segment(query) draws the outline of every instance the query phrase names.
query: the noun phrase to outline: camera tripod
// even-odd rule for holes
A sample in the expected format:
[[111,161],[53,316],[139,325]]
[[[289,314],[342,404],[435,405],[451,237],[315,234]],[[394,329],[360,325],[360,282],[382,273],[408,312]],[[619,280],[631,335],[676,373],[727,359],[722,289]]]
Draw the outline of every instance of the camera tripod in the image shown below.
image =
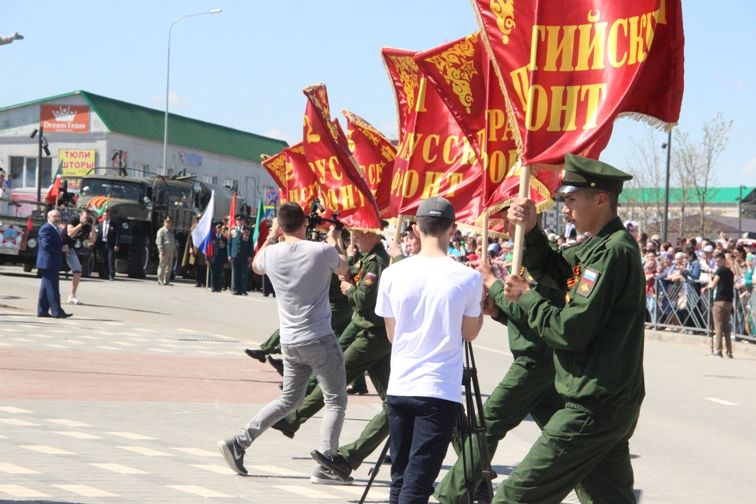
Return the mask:
[[[469,341],[464,343],[465,357],[463,370],[462,385],[464,389],[465,405],[460,410],[457,426],[460,442],[459,452],[462,462],[468,504],[475,504],[477,496],[480,504],[489,503],[493,498],[492,478],[493,474],[490,462],[490,456],[485,438],[485,418],[472,345]],[[390,438],[388,438],[374,466],[369,472],[370,477],[360,500],[358,504],[363,504],[389,450]],[[475,468],[473,464],[473,443],[477,443],[480,467],[483,480],[485,496],[477,495]]]

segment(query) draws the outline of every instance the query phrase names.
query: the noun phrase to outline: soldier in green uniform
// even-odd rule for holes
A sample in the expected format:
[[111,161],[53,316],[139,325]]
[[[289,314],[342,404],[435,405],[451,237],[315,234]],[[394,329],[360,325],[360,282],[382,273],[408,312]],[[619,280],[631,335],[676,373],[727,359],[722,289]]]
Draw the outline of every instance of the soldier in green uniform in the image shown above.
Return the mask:
[[493,503],[559,503],[574,487],[581,502],[622,504],[635,502],[628,441],[634,432],[645,392],[642,361],[644,338],[644,276],[638,246],[617,217],[617,197],[629,175],[602,162],[567,154],[564,178],[557,195],[564,203],[564,215],[574,220],[578,232],[589,233],[591,237],[577,246],[557,251],[550,248],[545,234],[536,225],[535,205],[529,200],[516,200],[507,214],[511,222],[524,224],[526,235],[526,250],[523,261],[530,274],[539,282],[563,289],[572,283],[562,308],[534,289],[519,275],[509,275],[504,282],[504,292],[507,299],[520,305],[526,314],[529,327],[554,349],[557,392],[565,399],[565,406],[554,414],[525,458],[499,487]]
[[[383,319],[374,313],[378,284],[382,271],[388,266],[389,260],[379,235],[370,232],[353,231],[353,239],[360,250],[365,251],[360,258],[356,283],[342,281],[341,286],[353,310],[351,325],[358,329],[354,340],[345,352],[345,363],[347,383],[351,383],[358,376],[367,371],[370,378],[379,396],[384,400],[389,379],[391,346],[387,338]],[[361,462],[389,434],[385,410],[370,421],[359,440],[354,443],[355,452],[344,453],[341,448],[340,453],[346,457],[353,456]],[[323,407],[322,392],[317,388],[308,395],[297,410],[273,426],[289,437],[293,437],[300,425]],[[349,326],[345,331],[351,331]]]
[[237,224],[229,230],[228,248],[229,260],[231,261],[232,271],[231,287],[234,295],[241,295],[245,293],[246,280],[249,267],[249,260],[251,253],[249,231],[244,225],[244,216],[239,214],[236,218]]
[[[555,376],[552,350],[527,326],[527,315],[521,307],[505,299],[502,282],[495,277],[489,263],[484,261],[479,267],[488,291],[488,300],[494,304],[486,309],[494,320],[507,325],[509,345],[515,361],[484,403],[485,435],[489,457],[492,458],[500,441],[530,414],[540,428],[544,427],[553,414],[565,404],[556,392],[554,385]],[[465,460],[461,456],[435,489],[434,495],[441,504],[460,504],[468,502],[468,492],[465,480],[473,480],[472,488],[476,489],[482,484],[481,457],[477,440],[468,438],[464,447]],[[557,306],[563,305],[564,292],[539,284],[534,288]]]

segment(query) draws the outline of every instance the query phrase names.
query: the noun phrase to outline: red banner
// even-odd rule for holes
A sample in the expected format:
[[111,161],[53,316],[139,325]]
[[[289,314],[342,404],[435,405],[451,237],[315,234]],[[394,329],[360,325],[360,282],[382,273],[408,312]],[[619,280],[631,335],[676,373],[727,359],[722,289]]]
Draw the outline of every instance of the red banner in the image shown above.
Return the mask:
[[[496,210],[518,194],[520,177],[515,176],[519,157],[514,135],[508,115],[504,96],[494,74],[490,61],[481,40],[479,32],[463,38],[417,54],[415,60],[423,72],[434,85],[440,96],[474,148],[477,158],[482,159],[485,171],[484,184],[484,209]],[[531,171],[531,194],[533,200],[539,208],[551,205],[550,195],[559,185],[561,166],[540,166]]]
[[86,134],[90,133],[90,106],[70,105],[60,104],[62,105],[40,105],[40,124],[48,134],[55,133],[77,133]]
[[347,135],[349,148],[360,167],[363,175],[376,201],[382,218],[389,218],[393,216],[390,206],[390,191],[394,160],[396,156],[396,147],[375,128],[359,116],[346,110],[342,112],[347,120]]
[[318,194],[319,187],[315,175],[308,164],[305,155],[303,143],[300,142],[263,161],[262,164],[274,179],[280,190],[281,201],[296,202],[304,209],[305,213],[309,212],[309,208],[312,202]]
[[604,0],[572,0],[565,2],[514,2],[510,0],[474,0],[485,42],[494,61],[498,77],[516,119],[518,144],[522,146],[522,162],[526,164],[542,163],[559,164],[568,152],[597,157],[609,141],[613,121],[621,114],[643,115],[653,122],[675,123],[679,116],[683,87],[683,38],[680,0],[638,0],[631,2]]
[[337,121],[331,121],[326,89],[323,84],[317,84],[303,89],[308,100],[304,121],[304,150],[310,169],[314,175],[319,186],[322,203],[330,215],[339,212],[339,218],[348,228],[377,230],[381,228],[378,208],[367,184],[358,171],[357,164],[349,152],[346,136]]
[[473,224],[481,210],[483,172],[474,150],[456,120],[451,114],[435,88],[427,83],[427,79],[414,61],[415,52],[392,49],[383,49],[384,60],[395,88],[400,109],[403,103],[413,106],[400,128],[403,133],[398,146],[391,186],[392,207],[398,209],[398,214],[413,215],[422,200],[435,196],[442,196],[452,201],[458,222]]

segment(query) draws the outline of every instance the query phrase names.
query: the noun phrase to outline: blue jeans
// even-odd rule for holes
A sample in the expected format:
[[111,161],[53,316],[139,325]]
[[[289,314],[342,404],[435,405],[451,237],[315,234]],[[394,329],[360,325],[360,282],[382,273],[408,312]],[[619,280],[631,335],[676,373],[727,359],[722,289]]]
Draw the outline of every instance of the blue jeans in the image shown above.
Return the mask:
[[269,427],[298,407],[305,397],[308,380],[312,373],[316,376],[324,397],[325,409],[321,426],[319,452],[333,454],[337,452],[339,438],[344,420],[347,401],[346,378],[343,353],[334,334],[330,334],[309,343],[298,345],[281,345],[284,367],[283,389],[280,397],[266,405],[247,424],[235,438],[242,447],[247,447]]
[[390,504],[426,503],[433,492],[433,483],[438,475],[459,417],[460,403],[441,399],[424,397],[388,396],[387,399],[392,461],[391,474]]

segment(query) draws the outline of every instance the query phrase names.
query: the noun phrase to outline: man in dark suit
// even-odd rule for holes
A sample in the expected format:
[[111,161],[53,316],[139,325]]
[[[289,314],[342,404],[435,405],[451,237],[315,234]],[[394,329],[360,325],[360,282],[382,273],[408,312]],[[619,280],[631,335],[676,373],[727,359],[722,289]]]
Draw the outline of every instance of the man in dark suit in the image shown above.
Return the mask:
[[59,279],[59,272],[62,265],[64,253],[64,246],[59,227],[61,220],[61,213],[57,210],[53,210],[47,213],[47,223],[43,225],[38,233],[38,249],[36,265],[41,277],[41,282],[38,300],[37,313],[38,317],[66,318],[72,315],[63,311],[60,304]]
[[114,280],[115,276],[115,262],[116,254],[119,249],[119,243],[118,228],[113,221],[110,209],[106,209],[103,214],[102,221],[98,227],[97,232],[97,244],[99,248],[102,259],[102,277]]
[[212,241],[212,256],[210,259],[211,272],[210,270],[210,280],[212,288],[212,292],[221,292],[224,287],[224,268],[228,259],[227,240],[223,233],[223,226],[222,222],[218,222],[215,227],[215,232]]

